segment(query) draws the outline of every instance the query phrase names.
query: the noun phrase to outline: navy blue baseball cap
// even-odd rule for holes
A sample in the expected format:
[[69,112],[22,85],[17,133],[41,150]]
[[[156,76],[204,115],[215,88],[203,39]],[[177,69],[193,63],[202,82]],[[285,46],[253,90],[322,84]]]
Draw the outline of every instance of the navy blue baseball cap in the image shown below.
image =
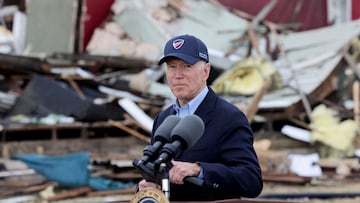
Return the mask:
[[177,36],[169,40],[166,44],[164,48],[164,55],[160,60],[158,64],[160,65],[161,64],[165,62],[169,57],[173,57],[178,58],[190,64],[194,64],[200,60],[202,60],[206,62],[209,62],[208,52],[206,46],[201,40],[194,36],[185,34],[187,35],[183,35]]

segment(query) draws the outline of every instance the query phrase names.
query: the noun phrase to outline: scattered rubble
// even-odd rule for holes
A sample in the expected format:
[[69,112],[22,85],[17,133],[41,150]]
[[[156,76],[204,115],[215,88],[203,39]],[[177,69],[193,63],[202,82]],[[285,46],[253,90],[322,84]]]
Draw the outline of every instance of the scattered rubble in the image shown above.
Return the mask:
[[[157,65],[157,59],[161,57],[163,45],[169,37],[179,33],[196,34],[208,44],[212,69],[209,84],[219,94],[245,112],[254,129],[256,135],[255,148],[258,154],[266,183],[317,186],[322,180],[352,182],[359,181],[360,115],[360,92],[359,88],[360,68],[360,20],[309,31],[294,32],[283,26],[264,21],[264,17],[275,4],[272,0],[257,16],[241,15],[239,11],[227,8],[216,1],[170,0],[148,1],[115,0],[107,19],[96,29],[83,53],[78,52],[80,26],[76,27],[84,14],[78,1],[55,2],[42,0],[33,0],[26,3],[28,12],[15,8],[12,17],[13,27],[25,29],[26,37],[19,34],[18,30],[0,26],[0,119],[2,160],[0,166],[0,198],[11,202],[34,201],[42,200],[52,202],[78,197],[95,199],[104,196],[109,198],[97,201],[120,201],[118,194],[128,200],[134,192],[134,184],[140,177],[131,164],[131,160],[140,157],[144,148],[149,142],[153,117],[173,99],[167,86],[163,67]],[[125,188],[108,188],[101,191],[85,184],[71,189],[59,180],[53,180],[36,169],[42,163],[24,165],[25,161],[13,160],[17,156],[47,156],[51,160],[59,155],[69,155],[80,152],[91,153],[82,172],[113,181],[123,181],[130,184]],[[270,198],[271,192],[265,188],[263,198]],[[73,174],[57,165],[64,174]],[[39,30],[48,30],[48,34],[39,34]],[[47,19],[43,17],[43,12],[50,13]]]

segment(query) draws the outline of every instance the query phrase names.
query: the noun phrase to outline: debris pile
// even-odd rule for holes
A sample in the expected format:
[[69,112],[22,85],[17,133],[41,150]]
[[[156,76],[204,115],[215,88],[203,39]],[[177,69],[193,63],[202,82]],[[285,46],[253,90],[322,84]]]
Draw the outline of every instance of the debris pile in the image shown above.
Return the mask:
[[[256,139],[254,144],[260,160],[264,176],[264,182],[306,185],[322,178],[348,180],[359,176],[358,158],[360,115],[359,87],[360,69],[360,20],[309,31],[293,32],[283,26],[262,20],[273,6],[273,0],[256,16],[244,15],[239,11],[227,8],[217,1],[169,0],[149,1],[115,0],[107,18],[94,32],[89,42],[82,53],[73,50],[79,45],[78,33],[81,29],[75,26],[85,15],[81,4],[69,0],[56,2],[43,0],[27,1],[27,10],[15,9],[12,18],[13,28],[20,27],[26,30],[26,36],[19,36],[18,31],[0,26],[0,104],[3,167],[0,172],[3,185],[13,185],[12,189],[0,187],[0,198],[32,193],[42,193],[48,202],[79,196],[96,196],[122,194],[133,194],[134,184],[125,189],[113,188],[100,192],[86,184],[63,193],[48,194],[68,186],[37,171],[38,162],[13,170],[7,163],[16,163],[11,158],[36,154],[51,161],[53,156],[83,152],[91,153],[82,175],[90,174],[109,179],[106,184],[115,186],[114,180],[123,180],[128,183],[141,177],[128,162],[140,156],[149,139],[153,117],[173,99],[166,82],[164,67],[157,65],[157,60],[161,57],[163,44],[172,36],[184,33],[196,35],[208,45],[212,70],[208,83],[217,93],[243,110],[254,128]],[[22,185],[13,181],[25,178],[29,174],[35,178]],[[48,35],[39,34],[40,26],[47,26]],[[38,17],[41,12],[50,13],[48,19]],[[60,33],[57,28],[65,22]],[[281,144],[284,139],[289,142]]]

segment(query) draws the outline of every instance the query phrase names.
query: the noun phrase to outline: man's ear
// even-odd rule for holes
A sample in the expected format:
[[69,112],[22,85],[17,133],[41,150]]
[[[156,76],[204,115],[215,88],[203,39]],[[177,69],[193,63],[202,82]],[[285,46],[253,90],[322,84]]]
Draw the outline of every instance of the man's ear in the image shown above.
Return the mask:
[[208,79],[210,74],[211,66],[211,64],[210,63],[206,63],[204,69],[205,73],[206,71],[207,78],[205,79]]

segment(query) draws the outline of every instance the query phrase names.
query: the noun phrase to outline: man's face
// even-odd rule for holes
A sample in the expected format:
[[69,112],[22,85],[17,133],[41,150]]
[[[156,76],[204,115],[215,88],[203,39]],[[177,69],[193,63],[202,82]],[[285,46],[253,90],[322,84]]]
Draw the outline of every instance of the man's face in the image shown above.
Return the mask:
[[189,64],[182,60],[175,58],[171,58],[166,61],[166,76],[171,90],[178,100],[180,105],[184,105],[190,101],[206,86],[206,82],[209,76],[210,68],[210,64],[203,61],[199,61],[193,65]]

